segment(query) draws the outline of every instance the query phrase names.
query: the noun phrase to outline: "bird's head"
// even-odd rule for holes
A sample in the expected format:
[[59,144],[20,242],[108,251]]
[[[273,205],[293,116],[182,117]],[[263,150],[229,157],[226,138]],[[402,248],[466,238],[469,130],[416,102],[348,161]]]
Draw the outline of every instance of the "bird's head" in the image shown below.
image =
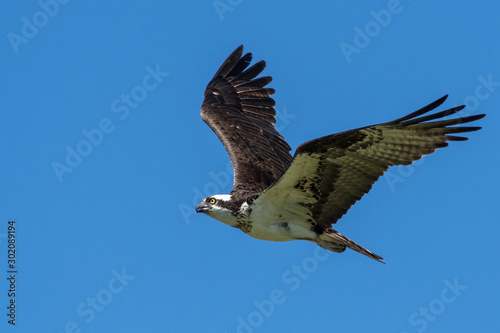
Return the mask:
[[236,223],[236,216],[234,212],[230,209],[231,207],[230,203],[231,199],[231,195],[226,194],[224,195],[213,195],[206,198],[196,205],[196,213],[204,213],[209,216],[217,220],[229,225],[234,226]]

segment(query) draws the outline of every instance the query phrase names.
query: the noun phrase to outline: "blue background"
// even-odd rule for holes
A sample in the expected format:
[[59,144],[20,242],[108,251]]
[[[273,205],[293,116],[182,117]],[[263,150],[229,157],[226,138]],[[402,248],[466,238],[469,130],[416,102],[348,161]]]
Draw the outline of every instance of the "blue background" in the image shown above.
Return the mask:
[[[500,100],[500,3],[496,1],[469,2],[437,1],[306,2],[294,1],[275,3],[254,0],[105,2],[40,0],[0,4],[1,141],[0,150],[0,329],[12,328],[7,322],[7,220],[17,220],[17,307],[16,328],[18,332],[284,332],[492,332],[500,330],[499,242],[498,143]],[[487,113],[488,117],[476,123],[484,129],[469,135],[470,141],[454,143],[409,167],[392,168],[336,226],[339,231],[385,258],[387,266],[350,251],[333,255],[307,242],[274,243],[252,239],[241,232],[193,211],[196,203],[209,194],[230,192],[232,183],[229,159],[218,139],[198,116],[204,88],[224,59],[240,44],[268,64],[264,74],[273,76],[279,130],[294,149],[302,142],[324,135],[399,118],[444,95],[451,94],[441,109],[465,103],[469,106],[460,115]],[[67,165],[58,175],[53,165]],[[79,149],[83,157],[66,156]]]

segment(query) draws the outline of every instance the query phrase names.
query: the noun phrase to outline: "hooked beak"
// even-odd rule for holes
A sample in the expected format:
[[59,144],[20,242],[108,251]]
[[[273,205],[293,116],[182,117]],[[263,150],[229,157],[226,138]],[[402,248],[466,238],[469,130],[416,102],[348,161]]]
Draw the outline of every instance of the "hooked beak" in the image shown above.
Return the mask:
[[203,213],[209,209],[209,206],[208,206],[202,202],[198,204],[197,204],[195,208],[196,212],[199,213]]

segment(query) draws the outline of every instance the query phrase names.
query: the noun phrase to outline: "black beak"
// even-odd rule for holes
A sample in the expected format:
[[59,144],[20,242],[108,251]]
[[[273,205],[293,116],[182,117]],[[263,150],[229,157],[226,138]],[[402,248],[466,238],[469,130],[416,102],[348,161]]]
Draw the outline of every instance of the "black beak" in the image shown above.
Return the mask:
[[196,205],[195,209],[197,213],[202,213],[206,211],[209,207],[205,204],[204,203],[200,203]]

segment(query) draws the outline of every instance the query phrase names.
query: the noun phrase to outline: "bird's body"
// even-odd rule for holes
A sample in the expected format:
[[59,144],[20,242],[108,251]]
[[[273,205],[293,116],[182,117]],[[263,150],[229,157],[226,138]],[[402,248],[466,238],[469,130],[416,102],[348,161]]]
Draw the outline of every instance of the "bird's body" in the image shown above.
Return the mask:
[[251,59],[251,54],[242,55],[243,47],[239,46],[228,58],[219,69],[207,87],[201,113],[203,119],[217,135],[229,153],[235,175],[234,185],[230,194],[208,196],[196,206],[197,212],[202,212],[221,222],[240,229],[251,237],[271,241],[308,240],[330,251],[341,252],[347,247],[378,261],[382,258],[332,229],[332,224],[342,217],[352,205],[371,189],[374,182],[392,165],[406,165],[449,144],[445,141],[464,141],[468,138],[449,134],[477,131],[481,127],[452,126],[481,119],[484,115],[470,116],[445,120],[439,119],[462,110],[462,106],[423,116],[444,102],[446,96],[404,117],[389,122],[334,134],[306,142],[299,146],[292,159],[289,146],[275,128],[274,100],[270,96],[275,90],[264,87],[271,81],[270,77],[256,78],[266,66],[262,60],[247,69]]
[[[313,240],[317,235],[314,231],[310,230],[309,226],[303,226],[301,222],[307,218],[307,210],[298,205],[293,209],[287,211],[282,209],[279,201],[271,200],[261,200],[257,199],[252,205],[245,201],[241,205],[236,215],[227,210],[216,211],[206,214],[216,219],[227,224],[240,229],[250,236],[257,239],[280,242],[285,241],[289,241],[298,239]],[[231,195],[217,195],[210,198],[216,198],[220,205],[224,201],[231,201]],[[253,221],[259,221],[259,223],[253,223]]]

